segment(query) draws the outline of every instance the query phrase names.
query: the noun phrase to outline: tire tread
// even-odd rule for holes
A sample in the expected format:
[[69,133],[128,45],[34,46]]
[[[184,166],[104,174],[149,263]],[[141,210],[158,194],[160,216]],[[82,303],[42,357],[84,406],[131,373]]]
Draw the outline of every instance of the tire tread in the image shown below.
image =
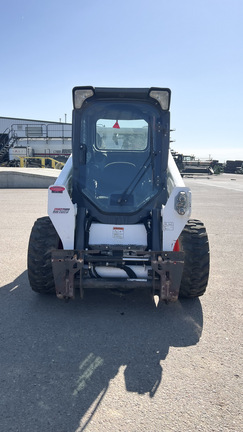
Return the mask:
[[28,276],[30,285],[33,291],[44,294],[55,293],[55,287],[51,261],[51,254],[52,250],[57,249],[60,243],[59,237],[49,217],[45,216],[37,219],[33,226],[30,236],[28,250],[28,255],[27,259],[28,265]]
[[180,288],[179,296],[189,298],[197,297],[201,296],[205,293],[208,282],[210,265],[209,260],[209,245],[208,238],[204,224],[200,220],[190,219],[186,225],[180,236],[179,241],[181,249],[185,252],[184,267]]

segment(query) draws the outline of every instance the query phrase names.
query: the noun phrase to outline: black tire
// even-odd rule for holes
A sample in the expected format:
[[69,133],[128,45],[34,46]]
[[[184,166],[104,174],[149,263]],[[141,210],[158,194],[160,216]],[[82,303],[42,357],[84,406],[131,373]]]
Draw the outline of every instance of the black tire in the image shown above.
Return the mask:
[[203,223],[198,220],[192,219],[188,221],[179,238],[180,250],[185,252],[183,275],[180,287],[179,296],[181,297],[192,298],[201,296],[205,293],[208,282],[209,274],[209,245],[207,233]]
[[33,227],[30,235],[28,251],[28,276],[30,285],[33,291],[43,294],[55,293],[55,287],[51,261],[51,254],[52,250],[60,248],[60,239],[49,217],[43,217],[38,219],[37,219]]

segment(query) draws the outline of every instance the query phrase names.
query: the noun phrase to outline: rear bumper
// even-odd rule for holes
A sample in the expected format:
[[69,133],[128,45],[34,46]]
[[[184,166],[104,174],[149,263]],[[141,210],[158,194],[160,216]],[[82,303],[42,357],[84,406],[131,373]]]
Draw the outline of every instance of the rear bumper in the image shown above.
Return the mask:
[[[80,296],[83,297],[84,289],[94,288],[109,289],[128,289],[133,288],[150,289],[153,295],[158,295],[160,300],[171,301],[176,301],[178,297],[183,269],[184,263],[184,252],[178,252],[133,251],[119,251],[112,255],[102,255],[99,251],[91,250],[87,251],[73,250],[63,250],[59,249],[52,252],[52,266],[57,297],[63,299],[74,298],[76,287],[80,292]],[[150,269],[146,278],[137,278],[127,274],[127,277],[95,277],[93,272],[89,271],[93,268],[99,268],[99,266],[104,266],[121,269],[126,267],[131,260],[136,266],[149,266]]]

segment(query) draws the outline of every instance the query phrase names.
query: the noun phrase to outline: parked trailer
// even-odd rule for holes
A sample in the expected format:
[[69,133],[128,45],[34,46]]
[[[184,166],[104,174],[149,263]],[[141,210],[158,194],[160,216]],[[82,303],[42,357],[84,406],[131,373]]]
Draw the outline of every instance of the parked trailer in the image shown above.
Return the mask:
[[65,138],[63,143],[63,139],[57,138],[41,139],[43,138],[38,138],[34,139],[19,139],[16,145],[9,149],[9,161],[17,160],[19,156],[23,157],[27,156],[40,157],[51,157],[60,161],[66,162],[71,153],[71,138]]

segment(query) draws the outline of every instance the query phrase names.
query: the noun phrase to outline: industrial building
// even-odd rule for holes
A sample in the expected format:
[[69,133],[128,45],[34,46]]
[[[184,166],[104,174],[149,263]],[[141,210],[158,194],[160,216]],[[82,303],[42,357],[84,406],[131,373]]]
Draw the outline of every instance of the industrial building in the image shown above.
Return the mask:
[[8,163],[13,164],[18,162],[20,157],[48,157],[65,162],[71,152],[71,135],[72,125],[68,123],[26,119],[3,117],[0,117],[0,165]]

